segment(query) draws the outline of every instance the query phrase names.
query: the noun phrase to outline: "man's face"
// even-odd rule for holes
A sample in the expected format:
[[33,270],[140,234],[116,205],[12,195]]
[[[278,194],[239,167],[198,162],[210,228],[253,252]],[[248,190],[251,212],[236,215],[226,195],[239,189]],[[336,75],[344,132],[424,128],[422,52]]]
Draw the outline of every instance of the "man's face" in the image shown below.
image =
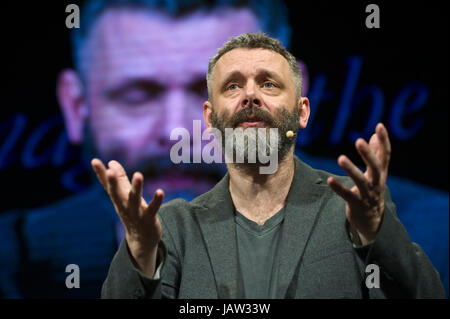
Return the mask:
[[[192,188],[198,185],[199,189],[196,193],[204,191],[199,176],[195,177],[197,183],[192,183],[193,175],[177,172],[177,165],[172,166],[169,158],[170,148],[176,141],[170,141],[170,133],[174,128],[183,127],[192,132],[193,120],[202,120],[202,105],[207,96],[205,79],[209,58],[215,54],[218,48],[231,37],[246,32],[256,32],[259,28],[256,17],[247,9],[230,9],[226,11],[207,13],[199,12],[180,18],[174,18],[154,12],[120,9],[106,11],[98,21],[87,43],[85,63],[86,95],[89,112],[87,127],[96,151],[103,160],[115,159],[123,163],[128,171],[141,170],[146,176],[147,168],[152,167],[151,179],[154,184],[168,191],[174,188]],[[200,152],[199,148],[192,152]]]
[[297,133],[299,126],[299,112],[296,94],[296,88],[294,79],[288,63],[284,57],[277,53],[266,49],[249,49],[239,48],[228,52],[219,59],[212,74],[212,101],[213,105],[211,118],[212,126],[218,128],[224,136],[224,128],[235,128],[240,127],[244,129],[260,127],[271,128],[277,128],[279,135],[278,147],[279,151],[279,159],[282,161],[295,143],[295,139],[286,137],[286,133],[289,129]]

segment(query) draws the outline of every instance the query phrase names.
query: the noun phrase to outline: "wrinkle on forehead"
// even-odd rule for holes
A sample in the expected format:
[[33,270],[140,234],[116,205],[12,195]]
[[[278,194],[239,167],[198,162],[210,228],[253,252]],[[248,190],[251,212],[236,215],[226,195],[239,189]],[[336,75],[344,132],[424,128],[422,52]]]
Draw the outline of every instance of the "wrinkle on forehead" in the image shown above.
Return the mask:
[[85,49],[84,59],[92,63],[89,69],[96,70],[107,70],[103,72],[91,72],[91,75],[112,77],[121,76],[152,76],[158,74],[162,81],[167,80],[179,79],[185,74],[206,74],[209,58],[213,56],[219,47],[231,37],[247,32],[257,32],[259,27],[255,15],[248,9],[238,9],[231,8],[221,11],[205,11],[199,10],[191,14],[179,18],[175,18],[153,11],[130,9],[112,9],[105,12],[100,18],[94,28]]
[[266,49],[259,48],[255,49],[241,48],[237,48],[225,53],[217,62],[213,72],[213,77],[216,73],[219,77],[217,83],[222,79],[226,78],[229,74],[238,71],[252,77],[262,70],[267,70],[273,73],[275,73],[281,76],[291,76],[291,71],[288,62],[284,57],[276,52]]

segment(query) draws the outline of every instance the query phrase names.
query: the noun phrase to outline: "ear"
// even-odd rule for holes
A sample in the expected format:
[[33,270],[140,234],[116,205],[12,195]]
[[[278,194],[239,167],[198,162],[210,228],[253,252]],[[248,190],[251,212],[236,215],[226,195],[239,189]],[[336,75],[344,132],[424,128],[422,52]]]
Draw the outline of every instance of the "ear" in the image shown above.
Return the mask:
[[301,129],[305,129],[307,126],[308,121],[310,114],[310,108],[309,99],[306,97],[301,97],[299,100],[299,105],[298,103],[299,111],[299,128]]
[[67,69],[60,72],[57,82],[57,95],[60,107],[64,117],[65,124],[70,142],[76,144],[80,144],[83,138],[83,129],[87,115],[87,107],[85,98],[82,89],[81,81],[78,75],[74,70]]
[[206,126],[208,129],[212,128],[211,115],[212,117],[212,105],[209,101],[205,101],[203,104],[203,115]]
[[306,96],[308,92],[309,86],[309,75],[307,65],[301,60],[297,60],[297,63],[301,71],[302,75],[302,96]]

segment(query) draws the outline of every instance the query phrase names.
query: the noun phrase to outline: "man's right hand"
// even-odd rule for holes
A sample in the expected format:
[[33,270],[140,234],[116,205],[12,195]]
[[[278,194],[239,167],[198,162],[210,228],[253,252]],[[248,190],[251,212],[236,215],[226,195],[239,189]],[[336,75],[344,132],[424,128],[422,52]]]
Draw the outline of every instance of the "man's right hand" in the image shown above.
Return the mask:
[[125,238],[134,262],[138,269],[145,275],[152,278],[155,272],[158,244],[162,236],[162,228],[157,213],[164,197],[164,193],[161,189],[157,189],[151,202],[148,205],[142,196],[143,182],[143,176],[140,172],[135,172],[130,182],[123,167],[118,162],[113,160],[108,163],[108,170],[104,165],[101,160],[95,158],[90,162],[99,180],[108,194],[125,228]]

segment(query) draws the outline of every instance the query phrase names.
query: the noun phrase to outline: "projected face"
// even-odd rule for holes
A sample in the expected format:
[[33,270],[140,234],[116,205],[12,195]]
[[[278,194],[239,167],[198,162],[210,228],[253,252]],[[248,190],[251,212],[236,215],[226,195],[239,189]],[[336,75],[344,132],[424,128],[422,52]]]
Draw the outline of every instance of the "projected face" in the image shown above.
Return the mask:
[[[87,125],[91,141],[99,156],[105,161],[112,159],[119,160],[129,172],[139,170],[143,172],[147,182],[145,188],[146,193],[151,193],[159,186],[167,192],[187,189],[198,195],[210,188],[213,181],[207,178],[211,165],[194,171],[192,165],[183,166],[172,164],[169,157],[170,148],[176,141],[170,141],[170,133],[174,128],[183,127],[192,132],[193,120],[202,120],[202,105],[207,97],[206,83],[205,79],[209,58],[213,56],[218,48],[231,37],[246,32],[256,32],[259,28],[255,16],[247,9],[229,9],[219,12],[206,12],[200,11],[181,18],[174,18],[154,12],[122,9],[114,9],[106,12],[101,16],[93,30],[85,48],[84,55],[86,87]],[[201,152],[200,148],[192,152]]]

